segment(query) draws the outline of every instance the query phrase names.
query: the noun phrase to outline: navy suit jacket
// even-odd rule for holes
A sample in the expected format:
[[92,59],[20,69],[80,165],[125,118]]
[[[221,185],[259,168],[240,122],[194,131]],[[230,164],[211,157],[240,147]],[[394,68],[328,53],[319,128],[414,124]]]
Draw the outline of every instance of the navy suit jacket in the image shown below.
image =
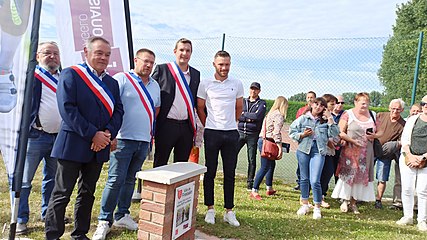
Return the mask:
[[39,110],[40,106],[40,102],[42,93],[42,84],[38,79],[34,77],[33,88],[32,101],[32,105],[30,119],[30,130],[35,122],[38,115]]
[[110,150],[110,146],[96,153],[90,149],[92,143],[92,139],[97,131],[103,131],[107,129],[111,132],[111,139],[115,138],[121,126],[124,112],[122,103],[120,98],[119,89],[117,81],[108,75],[104,76],[102,80],[110,90],[114,98],[115,102],[112,118],[102,103],[89,88],[86,84],[72,68],[66,68],[61,73],[58,85],[57,96],[59,111],[63,121],[54,145],[52,153],[52,157],[65,160],[86,163],[96,160],[98,162],[104,162],[109,160]]
[[[167,65],[168,64],[161,64],[157,65],[151,77],[156,80],[159,84],[161,91],[161,104],[159,113],[156,119],[156,128],[158,129],[162,127],[162,125],[166,119],[174,100],[175,96],[176,83]],[[192,67],[190,65],[189,69],[190,73],[190,82],[189,86],[192,94],[195,107],[197,107],[197,90],[200,83],[200,72]],[[189,120],[189,125],[192,130],[191,123]]]

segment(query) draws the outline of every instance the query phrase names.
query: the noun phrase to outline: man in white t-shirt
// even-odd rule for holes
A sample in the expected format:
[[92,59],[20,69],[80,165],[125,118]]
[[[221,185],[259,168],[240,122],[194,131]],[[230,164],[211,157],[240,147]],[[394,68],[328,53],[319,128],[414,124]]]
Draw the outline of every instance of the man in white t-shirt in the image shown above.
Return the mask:
[[[231,62],[229,53],[225,51],[219,51],[215,54],[213,65],[215,68],[214,78],[207,79],[201,82],[197,94],[197,112],[200,119],[205,128],[204,136],[205,152],[205,164],[207,168],[203,181],[204,187],[204,203],[208,208],[205,219],[206,223],[215,224],[214,195],[214,181],[217,169],[219,151],[223,162],[224,182],[223,184],[225,208],[224,220],[233,226],[240,226],[233,211],[234,203],[235,171],[237,162],[239,134],[237,128],[237,121],[241,114],[243,106],[243,85],[241,81],[228,76]],[[205,112],[205,106],[207,110],[207,116]]]
[[[18,235],[27,233],[27,224],[30,219],[30,213],[29,198],[32,191],[32,181],[41,162],[43,159],[43,175],[41,187],[42,198],[40,218],[44,221],[49,201],[55,182],[55,177],[57,165],[57,159],[51,156],[51,151],[61,124],[61,118],[58,108],[56,94],[57,83],[59,78],[60,56],[59,49],[56,42],[43,42],[38,45],[37,56],[38,65],[35,70],[33,86],[33,92],[31,105],[30,126],[26,158],[23,171],[22,187],[21,192],[18,212],[16,234]],[[68,222],[69,218],[64,221]]]

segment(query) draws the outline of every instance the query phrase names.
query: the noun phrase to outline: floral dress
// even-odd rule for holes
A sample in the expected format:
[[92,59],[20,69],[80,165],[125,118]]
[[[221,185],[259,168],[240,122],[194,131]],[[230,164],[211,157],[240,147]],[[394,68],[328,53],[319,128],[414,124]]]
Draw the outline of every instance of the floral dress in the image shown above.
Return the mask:
[[373,182],[374,162],[373,143],[366,138],[366,128],[375,128],[375,124],[372,118],[367,121],[363,122],[357,119],[352,110],[348,110],[341,118],[341,121],[347,121],[347,135],[351,138],[357,140],[362,143],[362,147],[355,146],[354,144],[348,143],[342,148],[337,169],[337,174],[339,178],[332,194],[332,198],[339,198],[348,200],[352,197],[357,200],[364,201],[375,201],[375,196]]

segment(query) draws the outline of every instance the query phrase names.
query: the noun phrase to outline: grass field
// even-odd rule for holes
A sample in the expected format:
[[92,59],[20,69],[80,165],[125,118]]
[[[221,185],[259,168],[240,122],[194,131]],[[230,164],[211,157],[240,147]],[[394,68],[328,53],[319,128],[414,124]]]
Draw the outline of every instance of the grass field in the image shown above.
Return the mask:
[[[215,207],[217,212],[216,225],[206,224],[203,219],[206,209],[203,205],[203,190],[199,199],[199,209],[197,215],[197,228],[203,232],[223,238],[248,239],[357,239],[427,239],[427,234],[418,232],[414,226],[402,227],[393,223],[403,215],[401,211],[391,210],[386,207],[382,210],[375,209],[372,203],[366,203],[359,206],[361,214],[357,216],[349,213],[344,214],[339,211],[339,202],[329,199],[331,209],[322,210],[323,220],[313,220],[310,215],[302,217],[297,217],[296,212],[299,206],[299,192],[293,190],[294,179],[286,177],[293,175],[297,164],[293,153],[286,155],[284,160],[279,161],[276,170],[276,180],[273,184],[279,193],[275,196],[266,198],[262,185],[261,189],[262,201],[255,201],[248,198],[249,194],[246,190],[246,180],[242,175],[238,175],[236,182],[235,201],[236,205],[235,210],[241,225],[238,229],[222,222],[223,207],[222,182],[222,177],[219,173],[215,185]],[[31,215],[28,225],[30,232],[26,237],[34,239],[44,239],[44,225],[39,219],[41,200],[40,194],[41,172],[41,167],[39,167],[33,186],[32,194],[30,198]],[[0,238],[7,238],[10,219],[10,203],[6,176],[4,164],[0,164],[0,225],[2,229]],[[97,218],[99,212],[101,195],[107,176],[108,164],[104,164],[96,192],[96,198],[92,216],[91,232],[87,235],[91,237],[96,228]],[[136,233],[113,228],[112,232],[108,235],[108,239],[136,239]],[[238,172],[245,173],[246,155],[244,150],[239,157],[239,163]],[[131,215],[137,221],[139,203],[133,203],[131,207]],[[74,196],[67,209],[67,216],[72,217]],[[68,239],[72,228],[72,224],[67,224],[64,239]],[[150,168],[153,163],[147,161],[143,168]],[[391,204],[386,202],[385,205]]]

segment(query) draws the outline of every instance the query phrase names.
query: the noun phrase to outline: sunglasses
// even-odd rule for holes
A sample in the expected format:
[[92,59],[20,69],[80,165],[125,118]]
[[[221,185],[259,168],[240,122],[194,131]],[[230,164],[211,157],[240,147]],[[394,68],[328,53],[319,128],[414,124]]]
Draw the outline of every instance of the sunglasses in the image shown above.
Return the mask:
[[343,101],[341,102],[337,102],[337,104],[345,104],[345,102]]
[[421,101],[420,103],[421,107],[424,107],[427,103],[427,102]]

